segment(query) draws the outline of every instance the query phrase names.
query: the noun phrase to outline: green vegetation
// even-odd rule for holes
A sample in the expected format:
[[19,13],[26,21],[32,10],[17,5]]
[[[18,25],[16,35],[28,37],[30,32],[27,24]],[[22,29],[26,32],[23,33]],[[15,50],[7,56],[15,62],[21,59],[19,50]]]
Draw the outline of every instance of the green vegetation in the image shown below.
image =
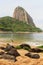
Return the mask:
[[21,48],[21,46],[17,46],[14,48],[19,49],[30,50],[30,48],[29,47],[25,47]]
[[22,21],[20,21],[8,16],[0,18],[0,31],[6,31],[19,32],[41,32],[41,30],[40,29],[33,26],[29,24],[27,24]]
[[14,48],[18,49],[22,49],[21,46],[17,46]]
[[38,48],[43,48],[43,46],[38,46]]

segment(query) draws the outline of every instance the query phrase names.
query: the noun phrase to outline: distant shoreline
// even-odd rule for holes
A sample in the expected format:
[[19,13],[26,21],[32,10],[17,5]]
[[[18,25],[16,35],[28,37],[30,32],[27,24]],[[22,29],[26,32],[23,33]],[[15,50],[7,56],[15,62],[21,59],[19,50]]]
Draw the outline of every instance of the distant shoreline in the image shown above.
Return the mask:
[[0,33],[43,33],[43,32],[8,32],[0,31]]

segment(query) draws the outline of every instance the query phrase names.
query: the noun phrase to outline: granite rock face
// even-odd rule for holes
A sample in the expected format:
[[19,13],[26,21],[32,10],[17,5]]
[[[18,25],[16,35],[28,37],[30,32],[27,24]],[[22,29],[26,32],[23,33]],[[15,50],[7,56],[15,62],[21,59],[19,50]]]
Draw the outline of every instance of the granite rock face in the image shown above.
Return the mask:
[[35,26],[34,22],[33,24],[33,20],[32,17],[24,10],[26,9],[22,9],[24,8],[17,6],[19,7],[16,7],[13,14],[13,18],[18,19],[20,21],[26,22],[28,24]]

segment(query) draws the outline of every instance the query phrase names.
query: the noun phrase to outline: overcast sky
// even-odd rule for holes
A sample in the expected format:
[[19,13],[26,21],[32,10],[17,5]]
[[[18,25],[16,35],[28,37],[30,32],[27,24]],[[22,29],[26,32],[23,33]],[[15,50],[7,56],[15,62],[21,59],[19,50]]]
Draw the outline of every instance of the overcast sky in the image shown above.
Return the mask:
[[0,0],[0,17],[7,16],[13,16],[14,9],[18,6],[20,6],[24,8],[31,16],[33,19],[33,20],[37,27],[38,27],[42,29],[43,29],[43,0]]

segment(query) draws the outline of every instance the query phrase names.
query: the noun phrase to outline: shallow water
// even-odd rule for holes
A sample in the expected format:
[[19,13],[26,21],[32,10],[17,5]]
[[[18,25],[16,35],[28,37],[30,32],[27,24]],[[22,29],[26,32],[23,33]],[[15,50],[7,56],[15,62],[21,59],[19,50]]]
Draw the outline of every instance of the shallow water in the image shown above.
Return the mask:
[[0,41],[6,41],[7,39],[7,41],[11,40],[18,41],[22,41],[28,43],[30,43],[30,45],[43,45],[43,33],[13,33],[15,34],[11,33],[0,33]]

